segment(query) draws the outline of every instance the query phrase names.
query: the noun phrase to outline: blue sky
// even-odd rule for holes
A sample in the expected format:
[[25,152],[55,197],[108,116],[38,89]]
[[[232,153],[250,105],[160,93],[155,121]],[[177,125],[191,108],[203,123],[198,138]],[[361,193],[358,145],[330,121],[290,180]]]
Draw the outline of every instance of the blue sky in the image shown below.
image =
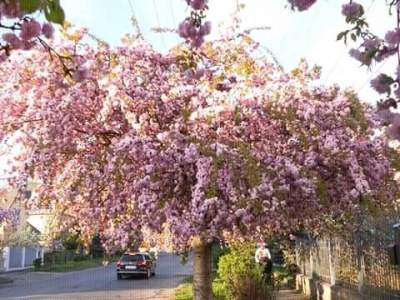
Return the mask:
[[[312,64],[317,64],[323,67],[322,83],[330,84],[336,82],[345,87],[352,87],[359,92],[363,100],[372,103],[376,103],[377,95],[369,88],[369,80],[380,72],[386,70],[390,73],[393,64],[390,60],[382,67],[374,68],[370,71],[361,66],[347,54],[351,44],[347,47],[341,42],[336,42],[336,34],[347,27],[340,13],[341,6],[346,0],[319,0],[315,6],[309,11],[301,13],[292,12],[287,6],[287,0],[241,0],[247,5],[242,14],[243,28],[258,26],[270,26],[271,30],[253,33],[253,37],[263,45],[272,50],[282,65],[287,69],[295,67],[299,60],[304,57]],[[172,46],[179,42],[178,36],[169,33],[161,34],[150,31],[154,27],[176,28],[178,23],[187,15],[188,10],[184,0],[61,0],[62,4],[66,12],[67,19],[75,25],[86,27],[97,36],[114,45],[119,44],[122,36],[133,29],[130,19],[133,13],[138,20],[140,28],[146,39],[150,41],[157,50],[166,51]],[[394,18],[388,18],[387,8],[382,0],[360,0],[367,12],[368,19],[374,32],[383,33],[395,24]],[[237,2],[236,0],[210,0],[209,4],[210,8],[208,15],[214,26],[212,38],[218,35],[218,25],[222,22],[228,22]]]

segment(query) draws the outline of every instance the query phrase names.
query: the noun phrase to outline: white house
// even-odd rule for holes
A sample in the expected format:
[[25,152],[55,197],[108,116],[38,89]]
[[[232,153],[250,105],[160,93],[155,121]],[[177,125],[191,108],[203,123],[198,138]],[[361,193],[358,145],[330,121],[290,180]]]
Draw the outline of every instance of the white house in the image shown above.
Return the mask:
[[[4,243],[5,245],[0,253],[0,272],[14,271],[33,267],[33,261],[37,258],[43,258],[45,249],[44,245],[40,240],[36,245],[13,244],[7,244],[7,239],[11,236],[17,236],[26,232],[26,228],[40,236],[44,234],[46,227],[49,222],[51,216],[50,211],[45,209],[29,210],[24,207],[23,200],[30,197],[31,195],[32,184],[28,184],[27,190],[24,195],[20,195],[15,191],[11,191],[6,195],[5,199],[0,200],[0,208],[16,208],[20,210],[19,223],[16,228],[11,233],[9,228],[0,228],[0,241]],[[2,180],[6,180],[8,178],[1,178]]]

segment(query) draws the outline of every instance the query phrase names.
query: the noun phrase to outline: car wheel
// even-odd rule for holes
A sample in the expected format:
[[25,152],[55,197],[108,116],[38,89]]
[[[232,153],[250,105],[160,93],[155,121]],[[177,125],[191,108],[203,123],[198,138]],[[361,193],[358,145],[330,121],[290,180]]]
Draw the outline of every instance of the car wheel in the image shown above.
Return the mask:
[[156,275],[155,270],[154,270],[151,275],[154,276]]
[[146,279],[150,279],[151,277],[151,271],[152,270],[148,269],[147,268]]
[[117,274],[117,280],[121,280],[122,278],[122,274]]

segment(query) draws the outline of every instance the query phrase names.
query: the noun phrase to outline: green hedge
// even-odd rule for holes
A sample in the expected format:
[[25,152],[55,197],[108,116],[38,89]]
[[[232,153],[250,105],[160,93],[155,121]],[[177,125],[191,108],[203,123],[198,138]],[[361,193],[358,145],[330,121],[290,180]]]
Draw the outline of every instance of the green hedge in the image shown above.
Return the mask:
[[255,263],[254,257],[255,245],[251,243],[247,244],[241,244],[233,245],[228,253],[224,255],[220,258],[218,270],[218,277],[222,283],[224,294],[226,295],[226,299],[239,300],[245,300],[249,299],[256,300],[263,300],[272,299],[273,291],[272,286],[267,285],[262,275],[262,268]]
[[223,247],[219,244],[214,244],[212,247],[212,265],[214,270],[218,269],[218,266],[220,258],[224,255],[230,252],[228,247]]
[[73,261],[78,262],[76,261],[81,261],[90,260],[93,258],[89,255],[79,254],[74,251],[54,251],[52,252],[48,252],[44,254],[44,265],[66,264],[67,263]]

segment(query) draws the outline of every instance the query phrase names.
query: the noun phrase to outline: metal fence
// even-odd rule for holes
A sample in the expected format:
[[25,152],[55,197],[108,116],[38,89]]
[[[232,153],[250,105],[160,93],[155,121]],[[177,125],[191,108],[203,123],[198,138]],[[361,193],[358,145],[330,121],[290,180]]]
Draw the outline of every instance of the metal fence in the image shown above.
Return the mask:
[[360,299],[400,299],[400,267],[392,258],[393,248],[388,246],[395,244],[395,235],[391,224],[379,224],[379,226],[371,226],[366,230],[354,232],[346,237],[332,237],[315,240],[307,239],[303,238],[296,241],[296,260],[302,274],[320,282],[328,283],[333,286],[356,290],[363,297]]

